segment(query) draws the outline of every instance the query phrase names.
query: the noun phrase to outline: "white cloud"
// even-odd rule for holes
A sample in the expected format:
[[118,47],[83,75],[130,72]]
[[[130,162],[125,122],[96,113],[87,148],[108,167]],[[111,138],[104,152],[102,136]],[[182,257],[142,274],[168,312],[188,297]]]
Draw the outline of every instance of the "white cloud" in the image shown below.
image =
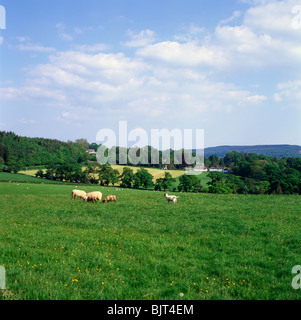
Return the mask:
[[31,124],[32,125],[38,123],[34,120],[27,120],[23,118],[19,120],[19,123],[24,124]]
[[86,32],[87,31],[93,30],[93,27],[75,27],[74,30],[75,33],[78,34],[82,34]]
[[17,37],[16,37],[18,41],[22,43],[23,42],[28,41],[31,39],[29,37],[19,36]]
[[56,50],[53,48],[49,47],[45,47],[38,44],[33,44],[29,43],[25,45],[21,44],[17,46],[20,51],[27,51],[44,52],[53,52]]
[[18,87],[10,87],[0,88],[0,96],[3,101],[25,101],[38,100],[40,101],[45,99],[45,102],[52,101],[64,101],[65,97],[64,93],[58,89],[54,88],[50,88],[37,81],[36,86],[32,85],[16,88]]
[[95,43],[97,44],[87,45],[74,45],[74,49],[75,51],[88,52],[99,52],[109,50],[110,47],[106,44],[100,43]]
[[290,81],[278,84],[277,88],[278,90],[279,91],[274,94],[274,101],[278,103],[286,103],[286,107],[291,106],[299,108],[301,107],[301,80],[293,80],[295,81]]
[[[238,74],[245,74],[249,71],[256,72],[259,78],[268,69],[275,70],[283,64],[294,69],[298,68],[301,58],[301,42],[291,41],[297,37],[296,32],[286,28],[287,18],[280,21],[277,27],[268,27],[263,20],[263,8],[272,8],[264,13],[269,22],[278,18],[282,7],[282,3],[270,2],[258,2],[255,7],[250,8],[244,16],[239,12],[234,12],[230,18],[221,22],[209,36],[204,28],[191,24],[186,32],[175,36],[173,40],[156,42],[156,34],[148,29],[135,33],[129,30],[127,36],[131,39],[123,44],[136,49],[135,55],[131,58],[124,53],[110,53],[110,47],[100,43],[79,45],[73,45],[73,50],[57,52],[50,55],[48,63],[38,65],[31,68],[27,74],[27,81],[20,88],[12,86],[0,89],[0,95],[3,100],[23,100],[44,101],[44,106],[55,106],[60,109],[55,119],[60,122],[69,123],[84,121],[91,118],[100,119],[116,117],[116,120],[134,118],[164,121],[166,114],[169,119],[189,119],[194,120],[205,114],[226,113],[245,108],[258,106],[272,100],[261,87],[246,88],[239,83],[229,82],[220,79],[220,75],[226,75],[234,70]],[[300,82],[292,82],[277,86],[278,91],[274,96],[274,101],[282,101],[294,95],[300,99]],[[65,33],[66,26],[57,23],[57,28],[61,36]],[[28,39],[22,38],[19,45],[30,48]],[[241,25],[233,25],[237,18],[243,18]],[[38,44],[30,49],[39,49]],[[288,36],[283,36],[282,31],[285,31]],[[79,34],[83,30],[74,30]],[[41,45],[40,51],[46,48]]]
[[[263,97],[241,89],[236,85],[211,80],[197,71],[190,68],[189,64],[183,61],[184,67],[174,68],[169,66],[153,65],[139,59],[127,57],[123,54],[95,54],[72,51],[58,53],[50,57],[48,64],[38,65],[29,72],[26,86],[18,88],[9,87],[0,89],[0,95],[3,100],[37,100],[41,105],[41,99],[45,100],[44,106],[49,106],[63,109],[60,115],[55,118],[59,121],[69,123],[96,117],[103,118],[102,113],[108,114],[108,108],[117,112],[117,119],[122,118],[126,119],[140,117],[158,119],[163,119],[167,113],[169,118],[176,119],[180,115],[194,119],[196,115],[213,110],[218,110],[227,112],[243,105],[258,103],[264,101]],[[179,48],[188,51],[186,46]],[[87,114],[86,110],[94,111]]]
[[[241,12],[235,11],[231,17],[223,21],[216,27],[215,31],[209,34],[203,29],[194,25],[187,29],[185,34],[175,36],[175,41],[166,41],[149,44],[137,50],[137,56],[141,57],[146,60],[151,59],[154,61],[181,67],[204,67],[203,72],[210,68],[210,72],[222,72],[230,70],[247,70],[254,67],[259,71],[273,67],[278,67],[282,64],[293,69],[301,65],[301,34],[300,30],[294,30],[291,25],[293,17],[291,11],[293,7],[299,0],[288,0],[286,1],[258,1],[256,6],[249,8],[243,17]],[[241,24],[233,25],[238,16],[243,20]],[[230,21],[232,25],[228,24]]]
[[0,46],[4,41],[4,39],[1,35],[0,38]]
[[294,15],[292,13],[292,8],[297,5],[301,5],[299,0],[292,0],[278,1],[272,0],[274,1],[256,1],[259,3],[255,6],[254,6],[247,10],[244,19],[244,24],[250,27],[254,30],[260,32],[269,32],[275,34],[284,33],[294,34],[294,31],[292,27],[292,20]]
[[57,25],[56,23],[56,27],[59,33],[60,38],[67,41],[71,41],[73,40],[73,36],[72,35],[65,32],[66,26],[62,23],[58,23]]
[[220,50],[214,50],[214,48],[209,48],[205,46],[199,46],[193,42],[181,43],[174,41],[166,41],[147,46],[137,51],[137,55],[146,59],[152,59],[166,63],[170,65],[187,67],[200,66],[198,65],[209,66],[207,65],[213,66],[222,63],[223,57]]
[[45,53],[52,52],[56,51],[56,49],[51,47],[46,47],[40,44],[36,44],[31,42],[29,37],[19,36],[15,38],[17,39],[19,43],[16,47],[21,51],[31,51]]
[[206,29],[197,25],[193,24],[188,25],[190,26],[186,26],[182,28],[181,33],[174,36],[174,40],[180,42],[193,42],[197,43],[199,42],[201,38],[203,38],[206,33]]
[[249,96],[245,98],[245,102],[249,102],[251,103],[258,104],[268,99],[266,98],[268,97],[261,95],[252,95],[254,96]]
[[155,32],[152,31],[148,29],[147,30],[143,30],[138,33],[136,33],[132,32],[134,31],[128,30],[127,35],[132,39],[129,41],[124,43],[125,46],[132,47],[143,47],[152,43],[155,41]]
[[299,0],[286,0],[284,1],[258,1],[258,5],[250,8],[246,13],[244,17],[244,25],[258,35],[266,35],[269,39],[269,50],[264,51],[267,53],[264,62],[268,64],[271,61],[293,66],[300,66],[301,60],[301,34],[300,29],[294,29],[292,25],[294,19],[296,15],[292,12],[294,7],[301,4]]
[[221,21],[220,24],[220,25],[224,24],[228,24],[230,22],[234,21],[239,17],[241,16],[241,12],[239,11],[234,11],[231,17],[227,19]]

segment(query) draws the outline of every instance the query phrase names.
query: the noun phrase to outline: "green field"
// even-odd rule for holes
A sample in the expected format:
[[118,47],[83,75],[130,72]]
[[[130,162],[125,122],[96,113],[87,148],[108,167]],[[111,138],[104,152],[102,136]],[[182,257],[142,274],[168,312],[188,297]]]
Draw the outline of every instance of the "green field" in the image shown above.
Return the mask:
[[62,183],[61,181],[49,180],[36,177],[33,175],[27,175],[22,173],[18,174],[13,173],[1,172],[0,173],[0,181],[22,182],[44,183],[49,183],[53,184]]
[[50,300],[63,299],[74,300],[78,299],[157,300],[253,299],[301,299],[300,291],[292,288],[292,268],[296,265],[301,265],[300,235],[300,196],[233,195],[193,194],[177,193],[179,197],[177,205],[167,203],[163,196],[164,192],[133,190],[95,186],[79,187],[85,191],[100,190],[104,195],[115,194],[118,199],[116,203],[86,203],[79,199],[71,200],[71,190],[75,187],[67,185],[0,183],[0,264],[6,269],[6,289],[0,291],[0,299],[27,300],[46,299]]

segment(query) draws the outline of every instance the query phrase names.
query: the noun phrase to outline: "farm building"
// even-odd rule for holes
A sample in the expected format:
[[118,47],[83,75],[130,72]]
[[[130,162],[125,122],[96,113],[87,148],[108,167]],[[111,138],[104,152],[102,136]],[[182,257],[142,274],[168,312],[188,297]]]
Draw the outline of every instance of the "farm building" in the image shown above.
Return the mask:
[[210,167],[209,170],[211,172],[222,172],[226,173],[230,172],[225,168],[221,167]]
[[90,154],[96,154],[97,152],[93,149],[87,149],[87,151],[86,152]]

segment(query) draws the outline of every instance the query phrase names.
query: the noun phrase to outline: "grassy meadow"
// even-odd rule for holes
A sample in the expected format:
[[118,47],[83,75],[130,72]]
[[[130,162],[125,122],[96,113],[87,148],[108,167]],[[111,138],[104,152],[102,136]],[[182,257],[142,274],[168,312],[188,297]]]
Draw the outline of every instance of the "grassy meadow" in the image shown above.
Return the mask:
[[135,190],[95,186],[82,186],[79,188],[86,191],[99,190],[105,195],[116,194],[117,203],[86,203],[79,199],[71,199],[71,191],[75,186],[59,184],[2,183],[0,185],[0,264],[6,269],[6,289],[0,291],[0,300],[32,300],[41,299],[54,300],[63,299],[74,300],[78,299],[156,300],[210,300],[217,299],[237,300],[260,299],[265,300],[286,299],[300,299],[300,290],[295,290],[291,287],[293,266],[301,264],[300,196],[230,195],[176,193],[179,197],[177,204],[167,203],[162,192]]
[[21,172],[17,174],[4,172],[0,172],[0,181],[5,182],[3,181],[20,182],[24,182],[41,183],[45,183],[58,184],[63,183],[60,181],[50,180],[44,179],[37,177],[34,176],[34,174],[27,175],[27,174]]

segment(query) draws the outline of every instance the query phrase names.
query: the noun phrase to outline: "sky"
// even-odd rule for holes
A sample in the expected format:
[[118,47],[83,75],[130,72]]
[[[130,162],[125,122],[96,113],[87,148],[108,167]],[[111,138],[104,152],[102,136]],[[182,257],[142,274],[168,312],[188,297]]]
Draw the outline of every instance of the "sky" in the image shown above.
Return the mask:
[[150,144],[151,130],[203,130],[205,147],[224,145],[301,144],[301,0],[229,0],[225,1],[209,0],[87,0],[83,1],[57,0],[0,0],[0,26],[0,123],[0,130],[12,131],[21,136],[50,138],[65,141],[85,138],[91,143],[96,141],[100,130],[109,129],[115,131],[117,138],[121,121],[126,122],[128,131],[142,130],[148,134]]

